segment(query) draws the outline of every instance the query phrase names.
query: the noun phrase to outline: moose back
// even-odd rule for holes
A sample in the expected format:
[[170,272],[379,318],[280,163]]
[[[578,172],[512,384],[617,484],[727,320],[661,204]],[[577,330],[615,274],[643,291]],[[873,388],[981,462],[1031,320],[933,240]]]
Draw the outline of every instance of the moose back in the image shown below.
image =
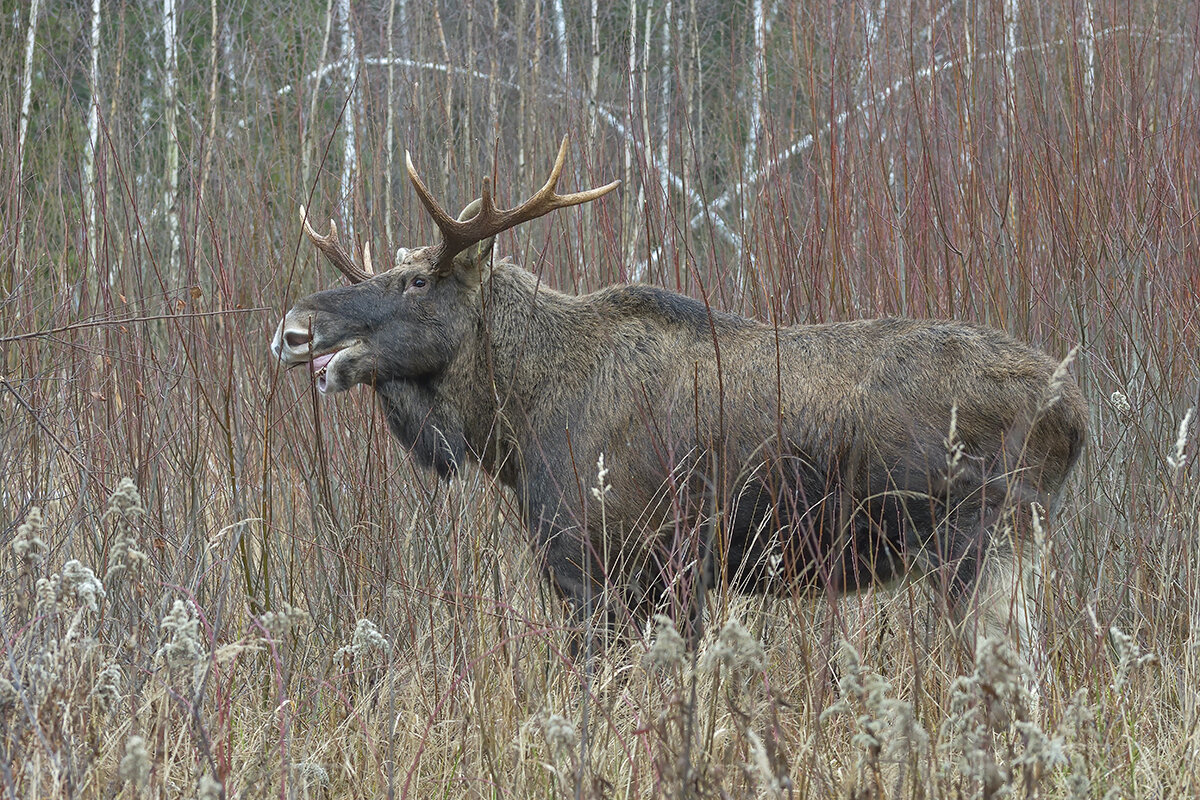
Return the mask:
[[997,330],[968,323],[891,318],[781,328],[717,311],[689,297],[644,285],[615,286],[577,297],[553,291],[520,266],[491,257],[494,235],[551,211],[597,199],[618,184],[564,196],[555,191],[568,148],[565,137],[550,178],[540,191],[515,209],[497,209],[486,178],[479,198],[454,219],[434,200],[408,160],[411,182],[443,235],[435,246],[399,251],[395,268],[374,276],[340,246],[335,226],[323,237],[304,222],[309,237],[353,284],[301,298],[282,320],[272,343],[273,354],[289,367],[307,364],[321,393],[332,394],[362,384],[374,388],[395,438],[445,479],[472,462],[514,491],[548,578],[581,618],[593,601],[603,602],[611,616],[642,616],[671,599],[678,587],[721,584],[746,592],[838,594],[911,576],[929,577],[966,641],[1006,630],[1028,648],[1033,632],[1029,581],[1034,559],[1029,535],[1037,508],[1052,509],[1086,439],[1086,417],[1079,389],[1057,361]]

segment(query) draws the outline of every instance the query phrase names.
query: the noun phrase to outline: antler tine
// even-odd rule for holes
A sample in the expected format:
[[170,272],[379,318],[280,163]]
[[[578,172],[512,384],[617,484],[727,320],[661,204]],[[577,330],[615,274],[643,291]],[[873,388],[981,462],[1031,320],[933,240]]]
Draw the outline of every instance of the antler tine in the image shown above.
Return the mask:
[[305,234],[336,268],[353,283],[362,282],[372,277],[371,272],[360,267],[341,245],[336,224],[331,218],[330,223],[330,232],[326,235],[322,235],[316,232],[309,222],[305,205],[299,205],[299,212]]
[[455,255],[476,242],[486,238],[487,234],[475,237],[476,230],[482,228],[486,222],[494,219],[496,211],[491,193],[490,179],[485,178],[482,187],[480,208],[476,214],[467,221],[470,225],[455,219],[433,198],[432,194],[417,172],[411,158],[411,154],[406,150],[405,154],[406,168],[419,198],[441,232],[443,240],[440,246],[441,250],[438,261],[443,266],[447,265]]
[[515,208],[502,212],[503,216],[515,220],[507,227],[536,218],[557,209],[585,203],[603,196],[621,184],[619,180],[594,189],[563,195],[557,194],[556,188],[565,164],[568,147],[569,136],[564,135],[551,173],[543,187],[524,203]]
[[433,197],[426,185],[418,174],[412,161],[410,153],[406,149],[405,154],[406,169],[420,200],[425,208],[444,235],[449,231],[453,230],[456,222],[441,206]]
[[479,211],[471,218],[460,221],[452,218],[433,198],[428,189],[415,170],[409,152],[405,153],[407,170],[421,201],[442,233],[443,240],[437,263],[443,268],[447,267],[455,255],[472,245],[524,222],[537,218],[557,209],[589,202],[610,192],[620,185],[620,180],[586,191],[560,195],[555,191],[565,164],[569,139],[564,136],[551,173],[543,187],[523,203],[513,209],[501,210],[495,206],[490,178],[483,178]]

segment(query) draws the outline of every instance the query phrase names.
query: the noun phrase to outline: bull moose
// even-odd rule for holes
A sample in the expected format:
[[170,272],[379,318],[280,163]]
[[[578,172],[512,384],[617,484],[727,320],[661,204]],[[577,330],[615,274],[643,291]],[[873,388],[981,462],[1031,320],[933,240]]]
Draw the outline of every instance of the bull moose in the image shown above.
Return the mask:
[[361,384],[375,388],[392,434],[423,464],[447,479],[471,462],[512,490],[549,580],[581,620],[594,602],[637,619],[673,599],[681,580],[694,588],[719,585],[751,593],[843,593],[913,577],[930,578],[967,643],[1005,629],[1026,647],[1031,642],[1031,534],[1038,505],[1052,510],[1086,439],[1086,414],[1079,389],[1059,362],[995,329],[954,321],[890,318],[782,327],[713,310],[704,302],[648,285],[623,285],[575,296],[552,290],[524,267],[491,257],[496,234],[555,210],[599,199],[620,183],[562,196],[556,190],[568,150],[565,136],[549,179],[537,193],[514,209],[497,209],[486,177],[479,197],[453,219],[433,197],[405,154],[415,192],[441,232],[440,244],[397,252],[397,266],[375,276],[341,247],[335,226],[322,237],[302,217],[307,236],[353,284],[301,298],[279,324],[271,350],[284,365],[307,365],[321,394],[334,394]]

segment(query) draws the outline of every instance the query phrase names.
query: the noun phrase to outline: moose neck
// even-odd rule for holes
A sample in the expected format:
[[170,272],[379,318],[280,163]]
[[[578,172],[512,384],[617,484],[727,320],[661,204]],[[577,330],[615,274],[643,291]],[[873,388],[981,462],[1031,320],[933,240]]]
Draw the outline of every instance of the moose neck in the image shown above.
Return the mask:
[[473,410],[464,409],[468,442],[486,470],[513,488],[523,481],[526,467],[524,459],[548,446],[540,435],[566,427],[572,409],[564,400],[592,375],[604,337],[602,320],[588,297],[567,295],[546,287],[539,278],[522,267],[498,262],[480,289],[480,314],[472,366],[474,391],[464,394],[487,402]]
[[564,392],[591,374],[601,336],[595,336],[600,318],[585,297],[568,296],[541,285],[538,278],[521,267],[498,261],[480,286],[469,326],[457,356],[443,373],[434,380],[389,382],[376,387],[393,433],[422,462],[446,478],[467,462],[474,462],[514,489],[523,482],[525,454],[539,447],[539,432],[564,425],[569,411],[559,402]]

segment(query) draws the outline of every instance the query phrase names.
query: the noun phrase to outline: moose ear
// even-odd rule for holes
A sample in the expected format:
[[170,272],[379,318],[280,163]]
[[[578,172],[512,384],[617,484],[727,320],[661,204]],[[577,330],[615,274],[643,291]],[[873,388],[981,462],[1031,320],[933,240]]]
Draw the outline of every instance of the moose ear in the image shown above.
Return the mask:
[[[489,258],[493,247],[495,236],[491,236],[468,247],[454,257],[453,262],[456,270],[459,274],[479,277]],[[477,198],[463,208],[456,220],[463,222],[475,217],[479,212],[482,205],[482,200]]]

